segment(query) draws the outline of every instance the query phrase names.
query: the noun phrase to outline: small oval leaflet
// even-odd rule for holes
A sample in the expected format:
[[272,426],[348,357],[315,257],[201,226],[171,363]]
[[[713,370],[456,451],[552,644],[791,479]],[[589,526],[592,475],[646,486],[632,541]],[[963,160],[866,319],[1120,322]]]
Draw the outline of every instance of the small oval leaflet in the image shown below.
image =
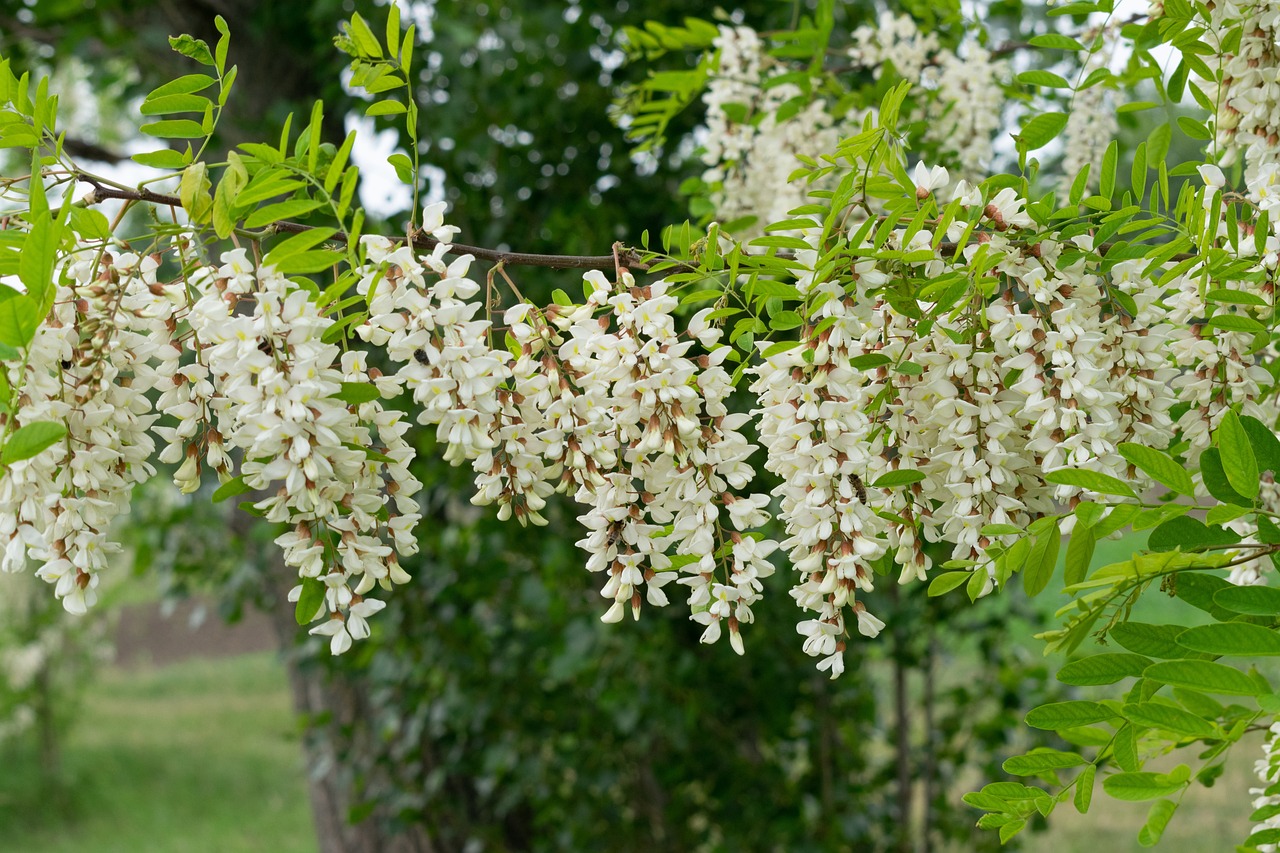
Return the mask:
[[1280,613],[1280,589],[1261,586],[1234,586],[1230,588],[1220,590],[1213,595],[1213,602],[1217,605],[1233,612],[1242,614],[1271,616]]
[[6,465],[34,457],[60,440],[66,435],[67,431],[65,424],[46,421],[37,421],[21,427],[10,435],[0,455],[0,462]]
[[1115,714],[1111,709],[1098,703],[1079,700],[1068,701],[1043,705],[1033,709],[1026,715],[1025,722],[1031,727],[1048,730],[1084,726],[1114,718]]
[[1067,664],[1061,668],[1057,675],[1058,680],[1064,683],[1077,686],[1091,686],[1112,684],[1128,677],[1141,677],[1146,668],[1154,662],[1144,655],[1117,652],[1093,655]]
[[1191,650],[1218,655],[1254,656],[1265,656],[1280,655],[1280,633],[1262,626],[1245,622],[1228,622],[1192,627],[1178,635],[1177,643]]
[[1182,659],[1155,663],[1144,672],[1145,677],[1172,685],[1181,686],[1217,694],[1255,696],[1269,691],[1251,676],[1233,667],[1210,661]]

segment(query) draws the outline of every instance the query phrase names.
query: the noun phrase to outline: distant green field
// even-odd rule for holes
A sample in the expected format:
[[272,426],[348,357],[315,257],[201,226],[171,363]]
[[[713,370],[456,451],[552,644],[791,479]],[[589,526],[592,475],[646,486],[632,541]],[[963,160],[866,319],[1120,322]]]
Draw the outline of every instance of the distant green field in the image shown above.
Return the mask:
[[80,718],[64,747],[62,778],[53,787],[44,783],[33,753],[0,751],[0,823],[5,853],[256,853],[305,853],[316,850],[307,797],[300,749],[283,668],[272,653],[263,653],[210,661],[199,659],[156,670],[107,670],[86,695]]

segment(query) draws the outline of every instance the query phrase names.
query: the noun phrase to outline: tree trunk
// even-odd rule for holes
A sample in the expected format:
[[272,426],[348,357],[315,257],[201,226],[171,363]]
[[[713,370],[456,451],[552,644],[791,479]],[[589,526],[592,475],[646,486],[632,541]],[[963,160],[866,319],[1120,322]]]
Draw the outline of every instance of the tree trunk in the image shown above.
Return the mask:
[[[297,582],[290,571],[272,561],[263,548],[255,548],[249,532],[256,521],[245,512],[234,513],[230,525],[246,546],[246,557],[265,567],[262,572],[267,614],[275,630],[285,663],[296,712],[308,723],[302,742],[313,821],[320,853],[440,853],[425,829],[416,825],[398,833],[387,832],[383,815],[376,812],[354,825],[348,819],[353,803],[352,779],[345,770],[337,746],[332,739],[332,733],[351,731],[348,748],[355,748],[370,734],[362,729],[361,697],[364,693],[359,675],[305,663],[297,641],[301,631],[287,602],[288,590]],[[313,720],[326,720],[321,726],[313,724]]]

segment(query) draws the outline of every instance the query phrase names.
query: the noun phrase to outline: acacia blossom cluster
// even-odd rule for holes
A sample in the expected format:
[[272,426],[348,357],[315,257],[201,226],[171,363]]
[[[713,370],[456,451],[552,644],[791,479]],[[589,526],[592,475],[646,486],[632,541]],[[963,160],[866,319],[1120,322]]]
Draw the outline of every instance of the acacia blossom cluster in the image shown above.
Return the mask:
[[[706,310],[678,335],[674,311],[678,304],[661,281],[640,288],[625,270],[612,283],[596,270],[585,276],[592,295],[583,305],[537,308],[524,301],[505,312],[503,319],[514,350],[493,349],[491,320],[475,318],[486,304],[474,299],[481,287],[466,277],[468,255],[446,266],[438,254],[422,260],[377,238],[367,238],[370,264],[362,271],[360,291],[372,295],[370,319],[356,332],[401,365],[389,381],[402,382],[420,408],[419,423],[435,426],[446,460],[470,463],[477,477],[476,505],[497,505],[499,517],[537,525],[547,523],[542,512],[552,492],[566,493],[588,509],[579,517],[588,534],[579,544],[590,553],[586,568],[604,575],[602,595],[611,602],[602,619],[618,622],[628,609],[637,618],[644,601],[659,607],[669,603],[664,587],[674,580],[688,587],[693,618],[705,625],[704,642],[716,641],[726,624],[733,648],[743,651],[739,625],[753,621],[752,607],[773,567],[766,559],[776,546],[752,530],[768,521],[767,496],[734,494],[755,479],[747,458],[754,448],[739,431],[749,416],[727,410],[731,379],[721,364],[729,348],[716,345],[721,331],[705,321]],[[712,351],[691,358],[694,346]]]
[[[1075,91],[1067,123],[1062,135],[1064,150],[1061,168],[1062,178],[1060,192],[1065,196],[1075,178],[1087,165],[1093,165],[1088,181],[1089,187],[1098,187],[1101,172],[1097,167],[1111,141],[1116,138],[1118,127],[1115,111],[1107,102],[1108,89],[1097,83],[1089,87]],[[1103,30],[1104,46],[1083,55],[1079,75],[1080,80],[1086,80],[1094,70],[1106,67],[1116,44],[1117,27],[1113,26]],[[1085,40],[1092,41],[1091,35],[1086,35]]]
[[153,391],[177,370],[180,352],[173,342],[173,307],[166,287],[157,281],[158,256],[84,248],[66,257],[54,274],[59,280],[50,310],[23,359],[4,362],[6,386],[18,392],[16,409],[0,415],[0,424],[9,434],[38,421],[65,425],[66,437],[34,457],[10,463],[0,479],[0,542],[3,571],[21,571],[29,559],[39,564],[38,576],[51,584],[68,612],[81,614],[96,601],[100,573],[121,549],[107,534],[114,519],[127,509],[132,488],[152,476],[155,445],[150,429],[159,416],[152,404]]
[[[1256,812],[1265,809],[1275,812],[1253,827],[1250,834],[1255,834],[1264,830],[1280,828],[1280,809],[1275,808],[1280,805],[1280,721],[1270,725],[1269,736],[1263,745],[1261,757],[1255,761],[1254,772],[1264,787],[1251,788],[1249,793],[1255,796],[1252,805]],[[1273,843],[1257,844],[1257,849],[1263,853],[1275,853],[1280,849],[1280,845]]]
[[847,54],[856,66],[867,70],[878,79],[889,66],[903,79],[931,93],[926,108],[927,129],[924,138],[958,167],[963,177],[973,180],[985,175],[993,154],[992,142],[1001,125],[1004,100],[1004,87],[1010,76],[1009,64],[969,37],[955,51],[943,47],[936,34],[922,32],[910,16],[882,12],[874,25],[868,24],[856,28]]
[[[369,632],[367,618],[383,605],[369,592],[408,580],[398,561],[416,550],[417,482],[410,473],[409,416],[386,403],[408,392],[418,423],[433,428],[446,460],[473,467],[477,504],[496,505],[499,517],[542,525],[553,492],[580,503],[588,570],[600,573],[605,622],[667,603],[670,583],[686,587],[691,613],[709,643],[726,634],[737,651],[777,549],[789,553],[805,648],[834,676],[842,672],[847,634],[875,635],[884,624],[866,606],[877,577],[896,571],[899,583],[926,579],[932,567],[929,543],[947,543],[947,566],[986,573],[984,591],[997,585],[996,559],[1018,530],[1080,498],[1080,488],[1046,483],[1045,474],[1067,466],[1133,477],[1117,446],[1127,440],[1163,448],[1178,433],[1194,461],[1229,407],[1266,417],[1256,401],[1270,377],[1257,363],[1253,333],[1206,325],[1209,316],[1258,319],[1270,312],[1270,279],[1217,282],[1242,296],[1209,305],[1198,263],[1161,283],[1147,277],[1143,259],[1108,261],[1086,232],[1067,239],[1040,235],[1013,189],[980,191],[921,164],[915,172],[917,202],[956,198],[960,207],[946,234],[896,229],[880,251],[868,244],[850,269],[817,273],[820,246],[796,254],[800,328],[791,348],[759,336],[748,410],[733,406],[728,347],[712,307],[683,319],[679,297],[665,280],[640,286],[628,272],[586,274],[584,303],[536,307],[520,296],[496,328],[490,315],[496,294],[470,278],[471,257],[445,261],[453,232],[437,205],[427,210],[427,228],[441,242],[429,256],[384,238],[364,237],[357,287],[370,310],[355,332],[370,348],[345,352],[327,338],[336,322],[311,293],[237,249],[212,265],[195,259],[191,242],[174,240],[182,274],[168,285],[156,279],[161,257],[76,253],[20,376],[11,362],[9,381],[24,391],[15,422],[66,419],[73,439],[10,468],[2,484],[10,512],[8,569],[32,555],[70,609],[84,609],[110,547],[103,533],[133,484],[148,476],[155,435],[184,492],[196,489],[204,468],[251,495],[255,511],[290,528],[276,540],[302,581],[293,598],[320,584],[315,629],[338,654]],[[916,313],[888,295],[891,284],[906,281],[954,283],[944,312],[921,300]],[[772,496],[753,492],[753,428],[765,452],[764,467],[782,480]],[[1253,239],[1239,242],[1240,258],[1274,270],[1276,237],[1262,258],[1251,258]],[[1222,204],[1220,171],[1207,167],[1204,205]],[[786,537],[777,543],[761,533],[775,506]],[[1248,188],[1253,204],[1268,204],[1265,184]],[[955,248],[969,223],[978,237]],[[1227,246],[1225,231],[1201,250]]]
[[767,223],[787,218],[788,211],[806,202],[806,187],[788,181],[790,174],[804,165],[799,157],[815,158],[833,149],[858,115],[835,121],[823,100],[816,97],[786,117],[779,116],[779,107],[805,94],[797,83],[770,83],[770,79],[787,73],[790,68],[767,57],[760,37],[752,28],[722,26],[714,44],[719,56],[702,99],[706,108],[705,125],[698,134],[705,170],[701,179],[713,188],[712,202],[724,222],[750,217],[753,223],[738,230],[741,235],[758,235]]
[[107,536],[111,522],[127,508],[132,489],[154,474],[153,460],[179,465],[174,480],[185,493],[199,488],[201,467],[212,469],[225,484],[240,474],[244,490],[257,490],[255,509],[271,521],[289,522],[293,529],[278,538],[287,564],[325,587],[317,618],[330,617],[314,632],[330,636],[335,654],[369,632],[365,619],[384,604],[364,596],[375,586],[407,581],[395,555],[416,552],[417,482],[406,467],[414,454],[402,437],[408,426],[399,410],[384,410],[376,399],[350,405],[335,396],[345,386],[375,382],[360,353],[345,353],[321,338],[335,320],[322,314],[312,296],[268,267],[256,267],[243,250],[228,252],[217,266],[191,259],[192,245],[181,235],[173,242],[184,273],[169,283],[158,280],[162,255],[141,256],[104,245],[76,250],[56,271],[53,305],[22,360],[5,362],[7,386],[17,389],[17,409],[4,417],[9,431],[40,421],[65,424],[66,437],[32,458],[10,463],[0,481],[0,524],[6,572],[23,569],[29,559],[40,565],[36,575],[51,583],[68,611],[81,614],[95,602],[100,573],[121,548]]
[[[1266,418],[1257,401],[1269,377],[1252,353],[1254,334],[1206,327],[1207,316],[1259,318],[1269,311],[1269,285],[1245,280],[1220,283],[1242,294],[1237,304],[1205,305],[1199,264],[1162,285],[1144,276],[1145,260],[1106,262],[1088,235],[1026,242],[1033,225],[1012,189],[985,198],[961,182],[953,191],[964,206],[956,222],[978,221],[982,237],[959,250],[930,250],[938,242],[926,227],[908,238],[901,229],[890,235],[888,247],[931,256],[920,261],[860,259],[847,276],[823,281],[802,273],[796,283],[808,307],[797,347],[763,356],[752,388],[759,396],[760,437],[768,453],[765,467],[785,480],[775,493],[789,538],[782,545],[799,575],[791,595],[817,618],[801,626],[806,648],[824,668],[840,671],[846,613],[856,614],[860,631],[873,635],[881,626],[858,598],[872,589],[879,562],[889,553],[902,581],[924,579],[932,564],[923,543],[949,543],[951,565],[989,573],[984,592],[994,588],[995,558],[1016,536],[984,530],[992,524],[1019,529],[1080,499],[1083,489],[1047,483],[1044,475],[1068,466],[1135,480],[1117,446],[1127,441],[1163,449],[1177,433],[1189,442],[1188,457],[1196,460],[1229,407]],[[925,282],[965,275],[979,260],[988,271],[985,294],[968,288],[957,309],[920,321],[880,294],[887,283],[905,278]],[[916,168],[921,199],[948,184],[943,170]],[[817,267],[817,246],[796,256],[803,269]],[[872,487],[881,477],[905,484],[892,489]],[[957,240],[962,226],[953,224],[947,239]],[[1261,263],[1273,270],[1273,255]]]
[[1236,0],[1210,4],[1205,41],[1217,50],[1236,29],[1240,33],[1238,47],[1232,54],[1218,50],[1212,61],[1221,68],[1222,82],[1203,81],[1202,85],[1218,108],[1213,124],[1217,154],[1222,165],[1228,166],[1243,158],[1251,177],[1260,169],[1280,163],[1280,9],[1271,0]]
[[[200,265],[186,279],[199,294],[185,313],[191,332],[187,346],[194,357],[175,378],[160,403],[180,420],[177,426],[159,428],[167,443],[161,461],[182,463],[174,479],[185,492],[197,489],[202,459],[224,482],[232,479],[233,453],[241,457],[239,471],[245,487],[255,493],[254,508],[269,521],[290,523],[292,529],[276,538],[286,562],[301,579],[324,583],[324,595],[311,619],[325,620],[311,632],[330,637],[333,653],[345,652],[352,640],[369,636],[367,618],[385,605],[367,594],[374,588],[408,581],[397,559],[418,550],[413,528],[420,516],[415,494],[422,487],[407,468],[415,453],[403,438],[408,426],[399,410],[385,409],[377,397],[397,392],[367,368],[365,353],[346,352],[323,338],[336,319],[322,313],[313,296],[267,265],[255,266],[243,249],[225,253],[222,266]],[[349,403],[340,398],[345,384],[376,389],[372,398]],[[303,594],[301,585],[290,594],[295,601]]]

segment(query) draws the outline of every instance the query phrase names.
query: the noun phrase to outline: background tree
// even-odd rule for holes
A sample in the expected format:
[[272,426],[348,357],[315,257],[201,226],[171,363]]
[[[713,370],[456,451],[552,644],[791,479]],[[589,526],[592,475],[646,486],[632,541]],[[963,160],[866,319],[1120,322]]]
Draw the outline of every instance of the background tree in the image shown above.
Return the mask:
[[[601,819],[603,801],[616,801],[638,849],[665,843],[691,848],[714,828],[728,848],[783,834],[820,850],[852,843],[908,846],[906,805],[923,795],[938,834],[967,836],[970,817],[956,809],[946,781],[1007,737],[1027,684],[1001,666],[1018,653],[990,639],[1006,618],[1006,601],[965,617],[981,626],[979,682],[947,683],[930,674],[908,692],[906,672],[937,653],[929,632],[904,633],[889,647],[892,663],[831,687],[822,679],[779,690],[797,663],[786,656],[753,661],[750,676],[720,650],[701,649],[691,626],[673,614],[624,633],[597,626],[597,600],[563,537],[535,537],[485,522],[456,498],[467,489],[443,463],[423,461],[422,480],[442,483],[428,502],[437,524],[419,576],[421,597],[395,599],[384,619],[388,630],[353,658],[319,662],[297,652],[294,685],[301,709],[333,722],[313,749],[336,757],[341,771],[319,779],[315,793],[321,838],[334,849],[385,849],[391,836],[408,849],[454,849],[474,837],[517,850],[547,844],[590,846],[618,825]],[[424,159],[440,169],[465,241],[535,250],[594,253],[646,225],[652,232],[685,216],[677,188],[685,174],[664,158],[638,174],[625,138],[604,119],[615,85],[642,80],[643,68],[614,65],[611,27],[690,14],[688,5],[661,7],[437,4],[419,97],[431,131]],[[320,3],[303,22],[281,10],[249,5],[224,11],[237,29],[231,61],[241,66],[236,115],[248,118],[221,127],[223,148],[272,131],[289,111],[302,115],[317,95],[330,104],[325,137],[335,143],[343,137],[343,109],[352,99],[333,84],[345,61],[330,44],[340,10]],[[181,59],[167,49],[164,37],[180,31],[215,40],[208,12],[197,5],[103,4],[96,22],[69,7],[43,3],[0,17],[0,31],[19,37],[1,47],[8,57],[81,56],[121,76],[128,91],[143,92],[176,75]],[[739,780],[769,774],[780,808],[748,823],[737,810]],[[707,738],[717,736],[757,746],[708,764]],[[907,738],[914,705],[932,693],[930,735]],[[136,81],[109,59],[141,42]],[[794,647],[785,619],[762,615],[778,648]],[[899,709],[891,721],[875,713],[870,696],[893,691]],[[901,610],[932,626],[940,615],[908,595]],[[889,760],[875,759],[862,747],[881,739],[902,744]],[[981,695],[992,703],[986,717],[963,711]],[[772,8],[750,8],[744,17],[767,26]],[[354,832],[341,819],[364,816],[374,814]],[[728,729],[707,733],[707,719],[723,719]],[[680,114],[672,138],[697,119]],[[521,274],[521,283],[536,293],[538,276]],[[842,6],[852,25],[866,13]],[[1024,677],[1038,686],[1045,672],[1033,669]],[[885,655],[884,645],[867,646],[867,656]],[[776,23],[789,24],[793,10],[781,10]]]

